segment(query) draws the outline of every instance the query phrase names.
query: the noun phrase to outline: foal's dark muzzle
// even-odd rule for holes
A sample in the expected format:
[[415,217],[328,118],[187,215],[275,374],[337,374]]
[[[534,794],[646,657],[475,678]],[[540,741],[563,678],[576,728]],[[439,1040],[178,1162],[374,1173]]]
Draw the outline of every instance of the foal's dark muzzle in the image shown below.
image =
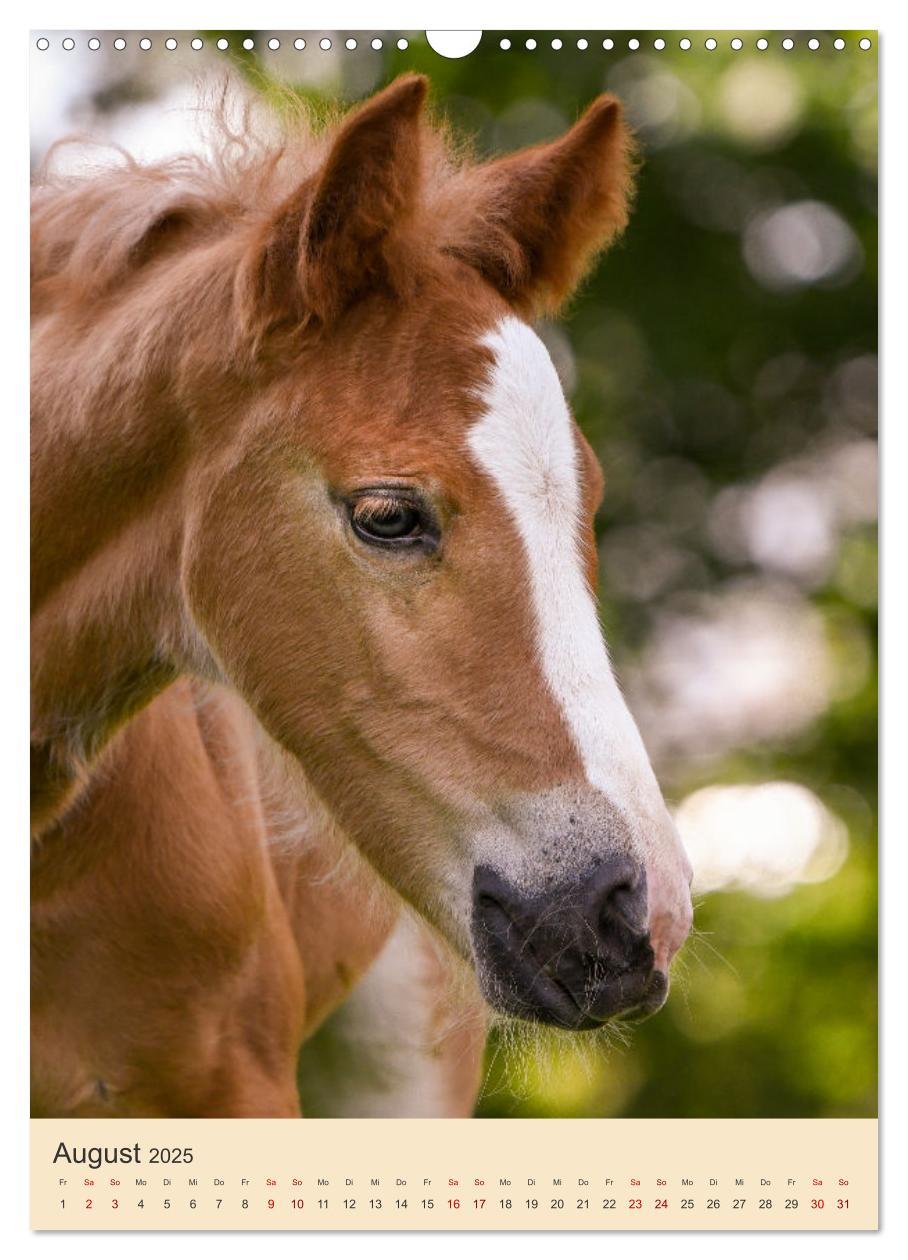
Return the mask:
[[593,866],[585,878],[527,895],[489,867],[477,867],[474,874],[472,931],[481,985],[488,1001],[499,1011],[526,1019],[578,1030],[594,1028],[618,1013],[650,1013],[663,1004],[669,987],[666,975],[654,969],[654,957],[646,927],[647,911],[646,874],[641,864],[621,854]]

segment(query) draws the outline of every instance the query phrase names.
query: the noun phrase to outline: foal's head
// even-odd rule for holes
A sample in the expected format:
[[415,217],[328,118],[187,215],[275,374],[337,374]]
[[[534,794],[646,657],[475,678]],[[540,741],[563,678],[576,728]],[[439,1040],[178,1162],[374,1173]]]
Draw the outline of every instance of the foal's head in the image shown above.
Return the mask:
[[367,102],[332,133],[318,160],[271,210],[239,216],[232,230],[232,362],[221,381],[200,365],[184,381],[200,432],[184,551],[183,587],[189,614],[217,671],[242,693],[268,732],[300,762],[325,804],[383,877],[474,961],[486,998],[499,1011],[573,1028],[591,1028],[617,1012],[656,1009],[665,998],[668,964],[690,930],[689,868],[640,739],[611,671],[595,608],[596,554],[592,524],[603,481],[595,457],[572,419],[551,360],[528,320],[566,298],[596,250],[624,225],[629,181],[628,142],[616,101],[602,96],[560,140],[478,166],[445,164],[441,140],[422,118],[425,80],[407,76]]

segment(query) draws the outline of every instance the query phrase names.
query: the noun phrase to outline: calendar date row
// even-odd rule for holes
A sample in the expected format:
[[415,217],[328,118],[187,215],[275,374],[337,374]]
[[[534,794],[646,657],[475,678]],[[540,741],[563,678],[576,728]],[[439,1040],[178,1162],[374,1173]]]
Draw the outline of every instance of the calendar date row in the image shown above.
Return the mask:
[[288,1199],[243,1197],[239,1198],[196,1196],[186,1199],[168,1196],[160,1199],[144,1195],[138,1198],[92,1196],[81,1198],[60,1198],[60,1209],[91,1211],[158,1208],[168,1211],[208,1209],[218,1211],[230,1206],[245,1211],[327,1211],[339,1208],[346,1212],[406,1211],[415,1208],[421,1211],[509,1211],[513,1210],[546,1211],[664,1211],[673,1208],[683,1211],[704,1208],[709,1211],[743,1211],[750,1207],[760,1211],[826,1211],[848,1211],[851,1199],[840,1197],[787,1197],[679,1198],[606,1197],[602,1198],[553,1196],[517,1198],[507,1196],[496,1198],[368,1198],[346,1197],[342,1199],[292,1197]]

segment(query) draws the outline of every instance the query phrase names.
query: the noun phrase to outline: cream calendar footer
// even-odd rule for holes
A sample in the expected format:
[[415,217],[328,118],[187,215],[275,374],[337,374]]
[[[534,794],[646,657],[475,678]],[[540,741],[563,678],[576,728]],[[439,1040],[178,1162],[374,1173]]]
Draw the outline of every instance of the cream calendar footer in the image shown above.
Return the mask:
[[31,1224],[37,1230],[186,1229],[687,1229],[872,1230],[877,1227],[877,1121],[864,1119],[792,1120],[375,1120],[31,1121]]

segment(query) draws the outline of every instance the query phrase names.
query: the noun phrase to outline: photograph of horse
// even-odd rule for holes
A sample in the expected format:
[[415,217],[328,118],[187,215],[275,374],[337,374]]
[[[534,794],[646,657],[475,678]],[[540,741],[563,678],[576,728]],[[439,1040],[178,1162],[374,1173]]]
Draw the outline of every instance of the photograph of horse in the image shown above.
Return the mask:
[[667,1000],[670,964],[691,930],[690,865],[613,672],[597,615],[594,517],[604,486],[597,459],[572,418],[554,365],[532,322],[557,311],[627,221],[635,157],[618,99],[601,94],[559,138],[485,161],[464,160],[426,110],[427,78],[406,73],[323,131],[292,120],[274,137],[250,114],[205,156],[142,164],[127,157],[87,173],[39,177],[33,197],[33,1114],[49,1116],[297,1116],[299,1048],[347,1001],[388,1054],[407,1056],[406,1087],[389,1096],[350,1075],[343,1114],[471,1115],[487,1028],[497,1018],[583,1031],[655,1011]]

